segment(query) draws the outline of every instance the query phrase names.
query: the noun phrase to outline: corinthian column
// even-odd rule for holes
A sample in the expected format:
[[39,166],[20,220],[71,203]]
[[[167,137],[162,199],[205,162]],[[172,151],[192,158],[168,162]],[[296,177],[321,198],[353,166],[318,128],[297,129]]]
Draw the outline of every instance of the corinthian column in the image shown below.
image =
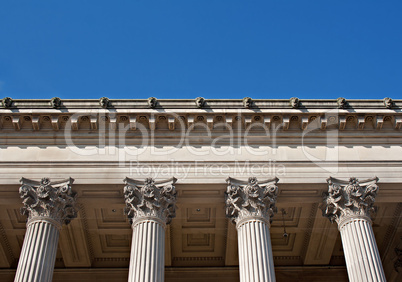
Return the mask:
[[278,182],[277,178],[265,181],[259,184],[255,177],[250,177],[247,182],[229,178],[225,181],[229,184],[225,193],[226,199],[226,214],[236,225],[238,236],[239,261],[240,279],[241,282],[264,282],[275,281],[275,276],[272,251],[269,227],[270,227],[271,218],[276,210],[275,204],[278,191],[276,184]]
[[125,183],[124,194],[126,205],[125,211],[130,221],[133,231],[130,261],[129,276],[128,281],[143,282],[148,282],[155,281],[160,282],[164,281],[165,233],[166,224],[170,223],[175,214],[176,191],[174,185],[177,179],[173,178],[165,181],[156,182],[151,178],[146,178],[145,183],[128,178],[126,178]]
[[328,192],[324,194],[323,216],[327,217],[332,222],[336,221],[340,232],[344,251],[349,280],[353,282],[376,281],[386,281],[377,246],[372,227],[372,223],[370,215],[375,209],[373,206],[378,189],[377,183],[378,178],[374,178],[359,182],[356,178],[350,178],[348,182],[330,177],[327,180],[329,187]]
[[74,207],[76,194],[71,189],[71,185],[74,180],[70,178],[62,181],[52,182],[47,178],[43,178],[40,182],[22,178],[20,181],[22,185],[19,190],[20,196],[23,200],[24,207],[21,208],[21,213],[28,216],[27,224],[27,228],[15,277],[15,281],[25,282],[29,281],[36,282],[52,281],[54,267],[56,256],[59,234],[63,224],[68,224],[72,219],[76,217],[76,211]]

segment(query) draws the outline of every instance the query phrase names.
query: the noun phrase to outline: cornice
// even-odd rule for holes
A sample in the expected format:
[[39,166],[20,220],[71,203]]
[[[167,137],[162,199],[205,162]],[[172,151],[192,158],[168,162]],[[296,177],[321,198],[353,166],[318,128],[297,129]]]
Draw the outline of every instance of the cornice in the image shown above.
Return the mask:
[[148,100],[126,100],[108,99],[104,97],[100,100],[61,100],[60,106],[52,100],[13,100],[10,107],[0,105],[0,133],[4,136],[0,140],[0,145],[8,145],[12,146],[37,144],[62,146],[66,144],[83,145],[98,145],[102,141],[106,145],[112,140],[123,140],[125,145],[141,145],[146,140],[151,140],[156,145],[176,145],[188,140],[193,145],[205,144],[228,145],[243,144],[245,139],[249,145],[268,144],[296,145],[301,144],[328,145],[328,141],[348,145],[359,144],[400,144],[402,123],[402,100],[392,101],[392,107],[387,107],[384,100],[348,100],[345,107],[339,108],[337,100],[298,100],[297,104],[294,100],[252,100],[251,104],[239,99],[224,100],[208,99],[201,104],[199,100],[157,100],[155,107],[151,107]]
[[299,99],[295,97],[288,99],[252,99],[248,97],[241,99],[206,99],[199,97],[192,99],[157,99],[153,97],[146,99],[108,99],[106,96],[99,99],[60,99],[56,97],[50,99],[11,99],[12,102],[2,103],[2,108],[15,109],[58,109],[62,111],[69,109],[172,109],[202,109],[206,110],[211,109],[247,109],[251,110],[266,109],[334,109],[338,108],[343,109],[359,109],[370,108],[400,110],[402,107],[402,99],[394,100],[389,98],[379,99],[346,99],[342,98],[334,99]]

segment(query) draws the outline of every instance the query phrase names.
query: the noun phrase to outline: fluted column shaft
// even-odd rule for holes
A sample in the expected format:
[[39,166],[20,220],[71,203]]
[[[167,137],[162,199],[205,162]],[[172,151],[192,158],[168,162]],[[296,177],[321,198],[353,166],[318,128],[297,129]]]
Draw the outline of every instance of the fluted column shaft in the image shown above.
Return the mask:
[[238,236],[239,262],[240,280],[245,282],[262,281],[275,281],[275,276],[272,251],[269,227],[266,222],[260,219],[250,219],[237,226]]
[[260,182],[254,177],[250,177],[247,182],[231,178],[226,179],[228,185],[225,194],[226,210],[226,214],[236,225],[238,236],[239,266],[240,278],[240,282],[268,282],[275,281],[275,276],[272,251],[270,233],[270,220],[276,210],[275,204],[278,191],[276,184],[278,180],[277,178]]
[[23,206],[20,212],[28,217],[27,228],[15,277],[15,282],[48,282],[52,281],[53,271],[56,257],[60,228],[61,230],[63,224],[68,224],[71,220],[77,216],[75,208],[76,194],[71,190],[72,178],[60,181],[52,182],[47,178],[43,178],[39,181],[22,178],[21,181],[22,185],[19,190],[20,197],[23,199]]
[[165,229],[175,215],[176,192],[174,185],[177,179],[173,178],[165,181],[155,182],[153,178],[148,178],[143,182],[128,178],[125,181],[124,195],[126,204],[125,212],[130,220],[133,231],[128,282],[164,282],[165,236]]
[[372,228],[371,220],[369,218],[361,217],[350,217],[341,224],[343,225],[339,225],[348,274],[350,282],[373,281],[386,281],[379,253]]
[[164,226],[157,220],[148,219],[150,220],[143,220],[133,225],[133,230],[131,251],[129,275],[129,281],[142,282],[149,282],[153,281],[160,282],[164,281],[165,232]]
[[328,192],[324,193],[323,216],[327,217],[332,222],[337,222],[339,231],[340,231],[345,258],[349,279],[352,282],[369,282],[386,281],[380,257],[372,228],[372,222],[370,216],[377,209],[373,206],[379,187],[377,186],[378,178],[376,177],[362,181],[360,181],[356,178],[351,178],[347,181],[330,177],[327,180],[329,186]]
[[32,281],[33,282],[39,282],[52,281],[53,272],[56,256],[59,234],[59,227],[54,223],[44,219],[32,221],[28,224],[20,257],[18,267],[16,272],[15,281],[22,282]]

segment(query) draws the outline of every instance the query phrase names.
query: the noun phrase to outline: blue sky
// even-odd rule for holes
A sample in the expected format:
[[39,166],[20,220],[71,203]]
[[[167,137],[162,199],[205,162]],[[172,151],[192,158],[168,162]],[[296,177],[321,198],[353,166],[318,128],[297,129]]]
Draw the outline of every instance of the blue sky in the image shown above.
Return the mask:
[[285,99],[295,96],[304,99],[324,98],[333,99],[342,96],[348,98],[370,98],[381,99],[388,96],[397,99],[402,97],[402,1],[342,1],[338,0],[296,1],[259,1],[255,0],[239,1],[196,1],[192,0],[176,1],[135,0],[127,1],[53,1],[2,1],[0,5],[0,97],[47,99],[56,96],[63,98],[99,98],[103,96],[116,99],[156,97],[160,99],[169,98],[241,98],[249,96],[255,99]]

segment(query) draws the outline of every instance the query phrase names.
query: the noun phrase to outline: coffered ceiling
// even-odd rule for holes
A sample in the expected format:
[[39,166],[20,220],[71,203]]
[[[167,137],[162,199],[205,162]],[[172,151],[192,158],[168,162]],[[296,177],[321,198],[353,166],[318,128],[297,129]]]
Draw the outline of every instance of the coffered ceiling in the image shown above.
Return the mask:
[[[237,234],[235,226],[225,215],[224,193],[226,184],[177,184],[176,188],[178,192],[176,216],[166,230],[165,258],[167,280],[174,279],[175,275],[184,275],[181,271],[185,269],[194,269],[194,273],[205,271],[209,273],[215,269],[221,269],[236,277],[238,263],[237,244]],[[329,268],[336,269],[345,279],[346,272],[340,237],[336,226],[323,217],[319,207],[322,192],[326,189],[326,185],[312,184],[278,184],[280,191],[277,201],[278,212],[273,218],[271,226],[271,236],[274,261],[279,282],[282,276],[289,281],[298,275],[314,268],[323,273]],[[60,236],[55,275],[64,268],[75,270],[83,268],[101,271],[105,268],[114,268],[126,273],[129,263],[132,230],[124,212],[123,185],[78,185],[73,185],[73,189],[78,192],[78,203],[79,215],[68,226],[64,226]],[[25,232],[25,218],[19,214],[19,209],[22,205],[18,193],[18,186],[0,186],[0,234],[1,238],[0,251],[0,276],[12,273],[16,268]],[[402,204],[397,200],[387,196],[387,191],[391,191],[401,185],[397,184],[387,184],[384,188],[384,197],[379,196],[383,193],[380,189],[377,203],[378,209],[373,222],[373,228],[385,270],[390,282],[398,275],[393,266],[396,259],[394,249],[402,246],[402,225],[401,220]],[[285,276],[291,273],[299,273],[292,276]],[[285,229],[288,236],[284,236]]]

